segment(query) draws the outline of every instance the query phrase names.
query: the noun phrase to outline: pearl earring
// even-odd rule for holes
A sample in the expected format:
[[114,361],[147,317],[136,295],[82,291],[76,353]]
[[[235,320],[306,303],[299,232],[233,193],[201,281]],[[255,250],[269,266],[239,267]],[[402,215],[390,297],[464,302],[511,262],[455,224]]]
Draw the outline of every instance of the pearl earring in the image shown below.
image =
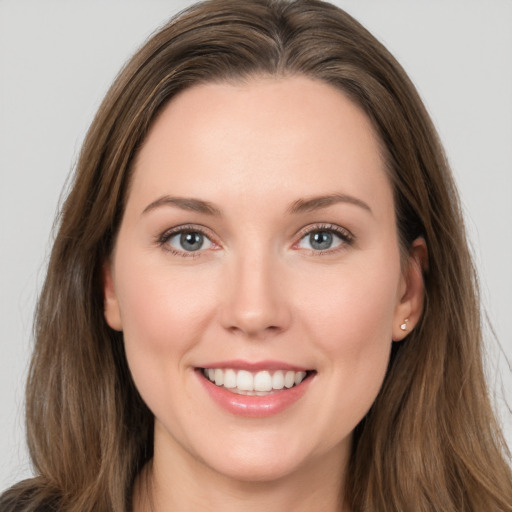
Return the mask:
[[404,321],[405,322],[400,325],[400,329],[403,331],[406,331],[407,329],[407,322],[410,320],[408,318],[404,319]]

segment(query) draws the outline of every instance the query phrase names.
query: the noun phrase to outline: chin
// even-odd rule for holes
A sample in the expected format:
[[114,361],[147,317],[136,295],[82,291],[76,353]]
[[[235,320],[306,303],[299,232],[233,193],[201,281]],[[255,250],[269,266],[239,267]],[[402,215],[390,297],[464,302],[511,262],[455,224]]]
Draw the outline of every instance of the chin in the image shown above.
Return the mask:
[[229,464],[224,463],[215,465],[218,467],[213,467],[218,473],[231,480],[243,483],[265,483],[276,482],[285,478],[299,471],[302,465],[296,461],[284,460],[278,455],[272,454],[265,457],[256,457],[252,458],[249,456],[242,460],[231,460]]
[[308,446],[308,440],[292,440],[290,435],[286,440],[280,435],[276,437],[267,432],[267,436],[263,437],[253,433],[252,443],[242,439],[234,440],[228,445],[224,444],[221,449],[219,444],[219,451],[203,451],[202,463],[226,478],[243,483],[257,482],[264,483],[276,482],[298,474],[305,468],[311,468],[315,465],[315,461],[325,461],[325,456],[329,453],[340,452],[336,449],[323,450],[328,447]]

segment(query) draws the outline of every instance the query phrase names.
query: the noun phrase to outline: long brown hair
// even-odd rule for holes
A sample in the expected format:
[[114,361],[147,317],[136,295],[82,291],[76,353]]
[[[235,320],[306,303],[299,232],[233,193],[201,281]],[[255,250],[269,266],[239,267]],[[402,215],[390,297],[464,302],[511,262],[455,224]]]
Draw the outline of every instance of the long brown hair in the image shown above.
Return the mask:
[[153,417],[136,390],[125,359],[122,335],[107,327],[103,314],[102,264],[111,253],[124,208],[133,159],[158,113],[179,91],[203,82],[248,80],[255,75],[285,76],[300,75],[327,82],[347,94],[371,119],[385,149],[388,172],[394,188],[397,224],[404,252],[418,235],[426,238],[430,262],[425,272],[426,300],[421,322],[403,343],[395,345],[385,382],[372,408],[356,429],[346,485],[346,502],[353,511],[383,512],[390,511],[512,511],[512,478],[508,462],[510,456],[490,405],[482,364],[482,344],[477,283],[468,248],[457,194],[438,136],[413,85],[390,53],[363,27],[342,10],[317,0],[280,1],[266,0],[211,0],[185,10],[151,38],[124,67],[104,100],[85,139],[70,192],[60,214],[58,230],[37,311],[35,327],[36,342],[28,380],[26,410],[29,449],[37,476],[13,487],[0,498],[1,510],[85,510],[122,512],[131,508],[131,493],[135,477],[153,455]]

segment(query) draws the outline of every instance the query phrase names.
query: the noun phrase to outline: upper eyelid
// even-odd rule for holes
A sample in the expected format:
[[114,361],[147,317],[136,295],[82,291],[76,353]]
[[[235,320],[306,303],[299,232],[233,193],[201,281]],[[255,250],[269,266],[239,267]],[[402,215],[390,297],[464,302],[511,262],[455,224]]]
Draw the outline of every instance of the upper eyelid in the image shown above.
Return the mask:
[[331,231],[339,235],[344,236],[352,240],[355,238],[352,232],[346,228],[335,224],[327,223],[314,223],[316,224],[311,224],[300,229],[295,236],[300,238],[299,240],[313,232],[320,231]]
[[167,229],[162,232],[158,237],[159,239],[172,237],[170,236],[184,232],[197,232],[202,234],[206,236],[211,239],[215,237],[213,233],[210,229],[205,226],[200,225],[196,224],[184,224]]
[[[184,232],[196,232],[206,237],[216,249],[220,248],[221,246],[217,239],[210,229],[204,226],[196,224],[184,224],[167,229],[155,237],[155,243],[163,248],[167,245],[171,238]],[[174,251],[186,254],[198,256],[205,251],[213,249],[211,247],[207,249],[201,249],[194,252],[182,251],[179,249],[173,249]]]

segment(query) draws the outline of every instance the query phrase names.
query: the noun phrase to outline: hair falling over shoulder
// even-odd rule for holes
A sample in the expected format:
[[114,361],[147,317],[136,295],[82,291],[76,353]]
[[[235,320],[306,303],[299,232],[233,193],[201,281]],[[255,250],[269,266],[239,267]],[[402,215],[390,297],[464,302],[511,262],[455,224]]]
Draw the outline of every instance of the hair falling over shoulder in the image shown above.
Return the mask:
[[125,203],[133,159],[158,113],[176,93],[195,84],[216,81],[244,81],[255,75],[304,75],[338,87],[366,112],[379,134],[394,190],[397,221],[403,251],[417,236],[425,237],[430,260],[425,274],[426,304],[420,324],[394,351],[384,384],[374,405],[356,430],[345,489],[351,512],[503,512],[512,510],[512,479],[509,453],[491,407],[483,370],[481,325],[477,283],[467,243],[457,193],[438,136],[413,85],[395,59],[368,31],[342,10],[318,0],[210,0],[185,10],[149,39],[121,71],[99,109],[84,142],[68,198],[62,208],[45,284],[40,296],[35,323],[35,346],[27,384],[26,416],[28,444],[36,476],[7,490],[0,498],[1,511],[123,512],[130,509],[134,479],[153,454],[153,417],[135,389],[126,361],[122,336],[108,327],[103,315],[102,266],[111,253]]

